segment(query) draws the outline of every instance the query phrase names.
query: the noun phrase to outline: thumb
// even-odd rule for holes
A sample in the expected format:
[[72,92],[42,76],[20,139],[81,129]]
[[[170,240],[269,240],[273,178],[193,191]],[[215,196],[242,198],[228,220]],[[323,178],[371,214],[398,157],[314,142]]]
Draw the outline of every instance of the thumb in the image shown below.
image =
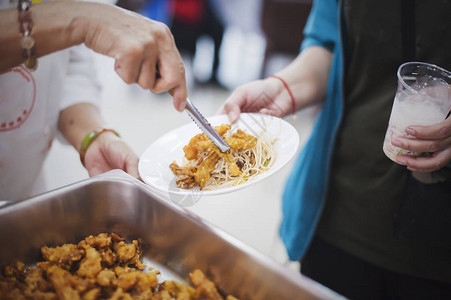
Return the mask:
[[182,85],[168,91],[171,96],[172,94],[173,98],[173,104],[176,110],[180,112],[182,112],[185,108],[186,104],[186,100],[188,96],[187,94],[187,90],[186,85]]
[[125,171],[130,175],[138,179],[140,179],[140,177],[138,169],[138,159],[134,159],[130,160],[127,160],[124,172]]

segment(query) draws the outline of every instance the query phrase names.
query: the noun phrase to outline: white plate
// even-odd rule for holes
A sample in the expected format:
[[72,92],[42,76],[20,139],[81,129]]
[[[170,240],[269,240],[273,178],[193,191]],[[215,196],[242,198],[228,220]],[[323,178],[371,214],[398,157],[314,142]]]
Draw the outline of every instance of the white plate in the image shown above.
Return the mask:
[[[201,133],[200,129],[193,123],[189,123],[170,132],[161,137],[157,140],[145,150],[140,159],[138,167],[140,175],[144,182],[164,193],[183,195],[192,195],[195,188],[190,190],[178,188],[175,183],[175,176],[170,169],[169,166],[174,160],[180,164],[184,155],[183,148],[196,134]],[[234,186],[201,191],[203,196],[224,194],[239,190],[254,184],[274,174],[289,162],[297,152],[299,141],[299,136],[297,130],[290,124],[283,119],[261,114],[254,114],[242,113],[237,123],[232,126],[232,131],[239,129],[256,136],[263,131],[268,132],[270,138],[277,138],[274,147],[276,158],[272,167],[267,171],[242,184]],[[230,122],[226,115],[218,115],[207,118],[213,127]]]

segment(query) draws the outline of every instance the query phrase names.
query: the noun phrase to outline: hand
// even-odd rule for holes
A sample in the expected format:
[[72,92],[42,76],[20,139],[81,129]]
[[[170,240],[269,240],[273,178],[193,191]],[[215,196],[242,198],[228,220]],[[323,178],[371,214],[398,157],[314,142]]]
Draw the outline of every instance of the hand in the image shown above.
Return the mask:
[[155,93],[170,91],[173,96],[174,106],[177,110],[182,111],[186,105],[187,91],[184,64],[176,47],[174,39],[168,27],[164,24],[144,17],[138,14],[121,9],[115,6],[102,5],[100,10],[84,11],[88,22],[84,43],[90,48],[99,53],[115,58],[115,72],[127,83],[138,83],[142,88],[150,90]]
[[280,81],[275,78],[268,78],[264,80],[258,80],[244,85],[236,89],[221,107],[218,113],[227,114],[231,122],[234,123],[238,120],[240,112],[256,112],[270,115],[278,117],[282,117],[290,112],[292,108],[291,100],[290,96]]
[[450,117],[440,123],[429,126],[409,126],[405,129],[407,133],[413,136],[413,138],[399,138],[392,141],[392,145],[408,150],[418,152],[432,152],[432,157],[415,157],[407,155],[401,155],[397,157],[397,161],[402,164],[407,166],[408,170],[419,172],[430,172],[438,170],[447,165],[451,162],[451,117]]
[[109,132],[105,132],[97,137],[91,144],[88,149],[85,156],[85,165],[88,172],[89,176],[93,176],[115,169],[120,169],[126,172],[135,178],[140,179],[138,171],[138,157],[127,144],[113,133]]

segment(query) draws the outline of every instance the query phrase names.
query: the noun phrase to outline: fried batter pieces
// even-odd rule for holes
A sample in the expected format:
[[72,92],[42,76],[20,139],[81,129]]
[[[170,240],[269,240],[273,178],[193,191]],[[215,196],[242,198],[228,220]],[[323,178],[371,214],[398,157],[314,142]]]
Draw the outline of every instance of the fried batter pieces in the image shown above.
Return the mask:
[[[179,188],[189,189],[197,185],[202,189],[206,186],[212,172],[220,159],[224,159],[232,176],[237,176],[241,175],[240,167],[229,152],[222,153],[206,135],[202,133],[193,137],[187,145],[183,147],[186,160],[195,162],[186,167],[179,166],[175,161],[170,165],[172,172],[177,176],[176,183]],[[226,139],[227,144],[233,149],[240,150],[246,150],[254,147],[257,143],[257,139],[253,136],[246,133],[239,129],[231,137]],[[231,125],[227,124],[223,124],[214,128],[224,138],[225,134],[231,129]]]
[[[53,248],[45,246],[40,249],[44,261],[36,263],[36,267],[25,268],[24,263],[18,262],[5,268],[0,276],[0,299],[120,299],[191,300],[209,300],[224,299],[218,292],[213,282],[209,281],[200,270],[196,270],[189,275],[195,287],[174,281],[158,282],[159,271],[153,268],[149,268],[150,272],[143,272],[144,266],[140,259],[141,251],[140,243],[136,240],[128,244],[117,234],[110,234],[102,233],[95,236],[90,236],[76,244],[66,244]],[[237,299],[228,295],[227,300]]]

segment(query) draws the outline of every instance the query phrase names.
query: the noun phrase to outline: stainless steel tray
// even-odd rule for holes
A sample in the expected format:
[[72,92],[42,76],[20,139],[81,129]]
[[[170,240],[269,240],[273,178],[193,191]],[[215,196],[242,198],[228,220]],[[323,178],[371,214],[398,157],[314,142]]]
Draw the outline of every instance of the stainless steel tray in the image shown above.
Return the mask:
[[114,171],[22,201],[5,205],[0,210],[0,264],[5,265],[17,260],[33,265],[39,258],[40,247],[44,245],[58,245],[69,242],[75,243],[89,235],[104,232],[116,232],[127,239],[140,238],[144,241],[144,262],[161,270],[164,279],[176,279],[187,282],[187,274],[197,267],[215,282],[221,291],[243,299],[275,299],[279,300],[308,299],[336,299],[341,297],[323,286],[283,266],[212,225],[205,222],[197,216],[163,198],[146,185],[122,172]]

